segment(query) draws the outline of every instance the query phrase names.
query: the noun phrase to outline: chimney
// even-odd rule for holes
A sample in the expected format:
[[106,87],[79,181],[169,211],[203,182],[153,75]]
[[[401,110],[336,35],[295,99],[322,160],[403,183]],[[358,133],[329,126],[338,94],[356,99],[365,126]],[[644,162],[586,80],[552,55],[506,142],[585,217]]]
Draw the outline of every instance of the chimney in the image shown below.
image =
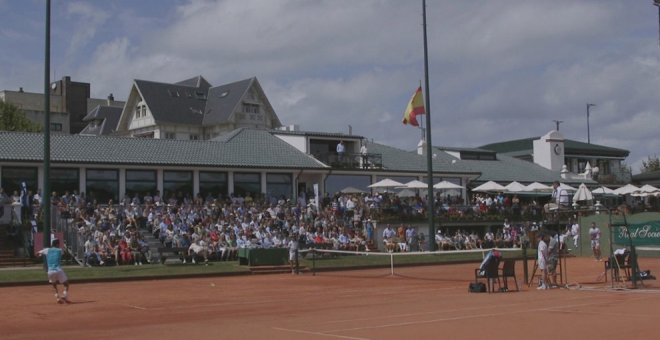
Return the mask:
[[107,98],[107,102],[108,106],[111,106],[114,100],[114,97],[112,93],[111,92]]
[[418,155],[425,155],[426,153],[426,144],[424,139],[421,139],[418,144],[417,147],[417,151]]

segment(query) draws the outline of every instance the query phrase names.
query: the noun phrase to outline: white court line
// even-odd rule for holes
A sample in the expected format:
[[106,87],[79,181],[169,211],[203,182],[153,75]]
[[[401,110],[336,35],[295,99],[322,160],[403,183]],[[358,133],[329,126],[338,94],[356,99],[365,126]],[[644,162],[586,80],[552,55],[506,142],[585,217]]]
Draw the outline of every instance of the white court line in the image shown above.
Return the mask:
[[[506,315],[526,313],[542,311],[551,311],[560,307],[551,307],[547,308],[536,308],[505,313],[501,311],[496,313],[476,314],[475,315],[440,318],[428,320],[415,321],[395,323],[386,324],[371,326],[349,328],[337,330],[337,332],[360,331],[360,330],[375,329],[395,327],[416,325],[440,322],[445,321],[454,321],[480,318],[487,317],[499,317]],[[610,300],[605,302],[599,301],[599,302],[561,306],[562,307],[580,307],[596,305],[602,305],[611,304]]]
[[626,288],[599,287],[598,287],[579,287],[574,290],[583,291],[593,291],[622,294],[622,295],[634,293],[643,294],[660,294],[660,290],[656,289],[650,289],[640,288],[636,289]]
[[369,340],[369,338],[363,338],[346,336],[317,332],[308,331],[295,329],[290,329],[275,327],[272,328],[272,329],[285,332],[289,332],[306,334],[322,336],[337,338],[347,339],[360,340]]
[[133,305],[128,304],[116,303],[108,303],[114,305],[115,305],[128,307],[133,309],[144,310],[149,310],[149,308]]
[[[386,316],[380,315],[372,317],[331,320],[321,323],[324,324],[332,324],[348,322],[362,321],[379,320],[395,318],[396,319],[404,317],[421,316],[425,315],[440,314],[471,311],[476,310],[481,310],[497,308],[503,308],[529,304],[528,300],[515,303],[511,303],[500,305],[491,305],[462,308],[446,309],[426,312],[385,315]],[[591,300],[593,296],[569,298],[568,301]],[[553,300],[552,296],[548,298],[536,300],[537,301],[544,301]]]

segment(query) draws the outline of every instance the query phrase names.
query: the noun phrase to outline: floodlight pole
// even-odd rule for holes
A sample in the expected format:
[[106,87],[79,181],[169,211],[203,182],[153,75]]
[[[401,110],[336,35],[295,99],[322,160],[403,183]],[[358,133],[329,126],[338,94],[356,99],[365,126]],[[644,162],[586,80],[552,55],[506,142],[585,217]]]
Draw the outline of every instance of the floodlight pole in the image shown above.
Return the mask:
[[596,106],[596,104],[587,103],[586,105],[587,111],[587,135],[588,139],[587,140],[588,144],[590,144],[590,125],[589,121],[590,115],[590,107]]
[[660,0],[654,0],[653,6],[654,5],[658,7],[658,12],[659,30],[659,38],[658,43],[660,47]]
[[51,242],[50,238],[51,232],[51,217],[50,186],[49,182],[50,178],[50,74],[50,30],[51,0],[46,0],[45,40],[44,84],[44,144],[43,159],[44,171],[41,210],[42,208],[43,234],[43,248],[51,247]]
[[428,247],[429,251],[435,250],[435,246],[434,237],[435,233],[434,228],[434,204],[433,185],[432,154],[431,127],[430,104],[428,65],[427,27],[426,20],[426,0],[422,0],[423,10],[423,26],[424,48],[424,64],[425,86],[426,92],[425,101],[426,131],[427,165],[428,191],[427,195],[428,215]]

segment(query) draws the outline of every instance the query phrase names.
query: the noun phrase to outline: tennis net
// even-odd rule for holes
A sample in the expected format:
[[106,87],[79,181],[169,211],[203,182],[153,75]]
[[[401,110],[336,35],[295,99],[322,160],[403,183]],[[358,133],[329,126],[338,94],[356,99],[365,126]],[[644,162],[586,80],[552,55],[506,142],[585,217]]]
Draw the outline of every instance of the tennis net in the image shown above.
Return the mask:
[[[299,265],[310,269],[313,274],[332,272],[361,270],[359,274],[350,274],[364,277],[393,276],[417,276],[420,271],[413,269],[425,266],[440,266],[464,264],[472,264],[474,268],[478,267],[490,249],[459,250],[426,252],[373,252],[318,249],[300,250],[301,259]],[[497,248],[504,258],[522,258],[522,250],[518,248]],[[460,280],[473,279],[474,271],[460,269]],[[448,273],[454,271],[448,267],[444,270]],[[453,276],[444,275],[443,278],[448,279]]]

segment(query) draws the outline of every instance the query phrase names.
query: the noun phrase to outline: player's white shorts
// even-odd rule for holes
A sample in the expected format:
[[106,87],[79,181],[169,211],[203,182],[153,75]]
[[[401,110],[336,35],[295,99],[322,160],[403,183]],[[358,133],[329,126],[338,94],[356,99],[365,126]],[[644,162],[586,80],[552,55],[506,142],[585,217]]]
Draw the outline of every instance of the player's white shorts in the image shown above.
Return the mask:
[[61,270],[55,271],[49,271],[48,273],[48,277],[49,283],[63,283],[68,281],[68,279],[64,271],[60,269]]
[[295,251],[289,251],[289,261],[295,261],[297,257],[297,255]]

